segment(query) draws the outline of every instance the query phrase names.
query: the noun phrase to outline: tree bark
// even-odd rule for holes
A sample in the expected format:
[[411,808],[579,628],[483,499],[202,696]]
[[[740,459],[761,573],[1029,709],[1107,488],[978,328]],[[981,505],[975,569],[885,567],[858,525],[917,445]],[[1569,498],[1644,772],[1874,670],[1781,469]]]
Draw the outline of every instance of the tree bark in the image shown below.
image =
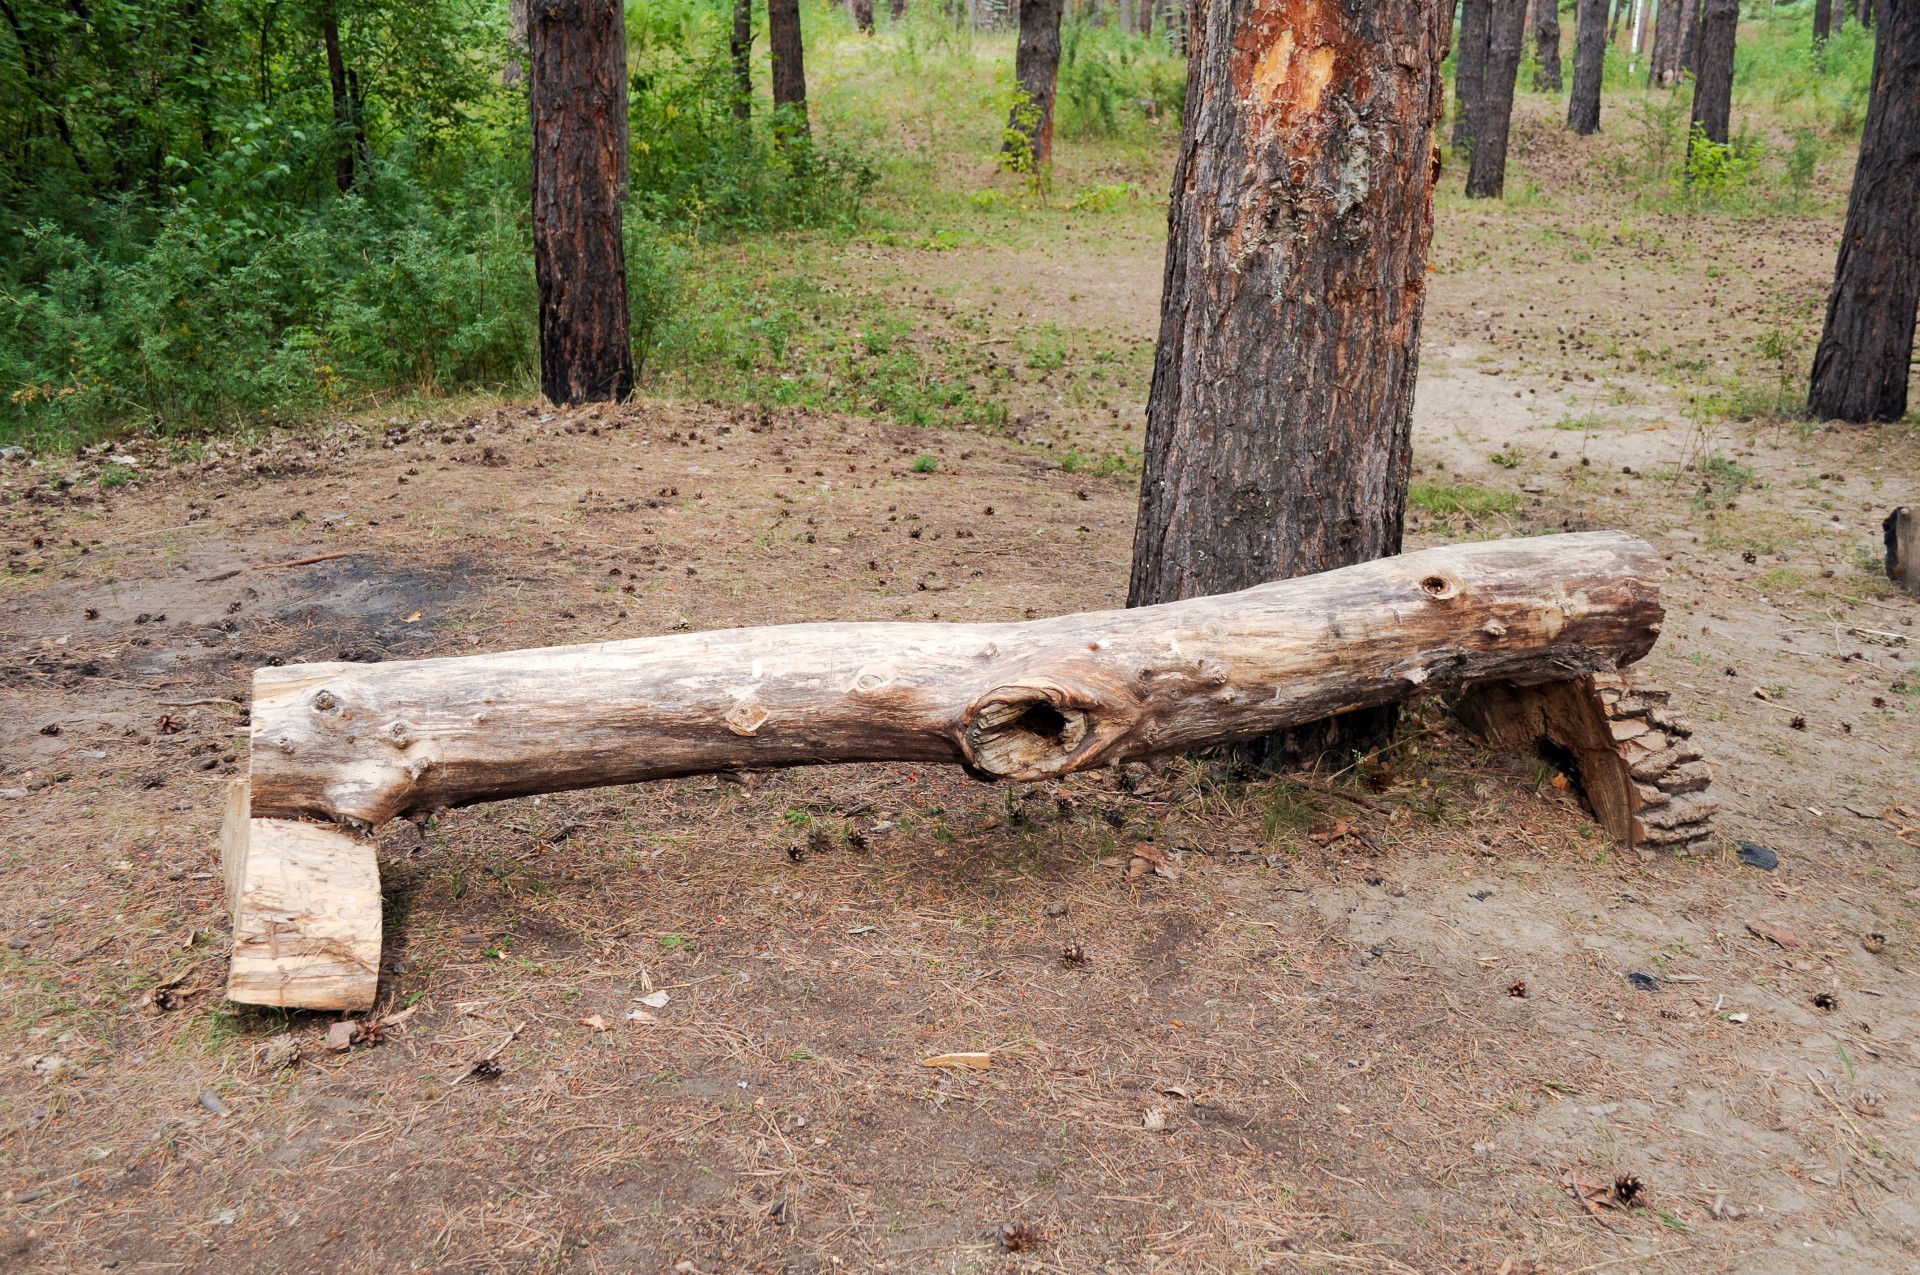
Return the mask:
[[1693,73],[1696,63],[1701,0],[1683,0],[1679,61],[1674,78],[1676,85],[1684,75]]
[[1515,86],[1522,50],[1528,0],[1493,0],[1485,75],[1473,130],[1475,139],[1465,189],[1467,197],[1496,198],[1502,196]]
[[535,267],[540,294],[541,389],[556,405],[626,399],[633,389],[622,223],[628,157],[626,54],[622,0],[533,0],[529,13],[530,111],[532,130],[532,191]]
[[1830,37],[1832,29],[1832,0],[1815,0],[1812,19],[1813,25],[1812,37],[1815,50],[1823,48]]
[[1648,76],[1648,85],[1668,89],[1677,81],[1679,50],[1685,0],[1660,0],[1655,17]]
[[875,33],[874,18],[874,0],[848,0],[848,8],[858,30],[864,34],[871,35]]
[[1451,145],[1454,150],[1471,149],[1473,145],[1474,115],[1481,97],[1485,76],[1490,24],[1493,0],[1461,0],[1459,42],[1455,51],[1455,108]]
[[[1050,163],[1058,70],[1061,52],[1060,34],[1064,0],[1023,0],[1019,9],[1019,35],[1016,54],[1016,78],[1024,98],[1010,110],[1006,151],[1025,167],[1036,171]],[[1017,157],[1015,133],[1024,138],[1029,154]]]
[[904,18],[907,12],[907,0],[891,0],[890,14],[893,19],[897,21]]
[[1606,47],[1605,30],[1607,0],[1578,0],[1576,11],[1576,40],[1574,72],[1569,104],[1568,127],[1581,136],[1599,132],[1601,111],[1600,99]]
[[1887,577],[1909,593],[1920,598],[1920,507],[1899,506],[1890,511],[1883,523],[1885,553],[1884,564]]
[[1030,780],[1274,732],[1338,712],[1492,680],[1539,682],[1618,668],[1644,657],[1661,629],[1660,559],[1646,543],[1624,533],[1603,532],[1464,544],[1420,551],[1232,593],[1126,610],[999,624],[824,623],[658,637],[534,651],[377,664],[323,663],[257,669],[252,707],[251,816],[378,825],[394,817],[504,798],[710,772],[877,760],[959,763],[985,779]]
[[354,184],[358,145],[353,99],[342,49],[337,12],[332,3],[323,5],[320,15],[321,30],[328,70],[334,125],[335,170],[336,186],[340,194],[350,193]]
[[734,79],[734,93],[733,114],[736,119],[745,121],[751,118],[753,87],[751,61],[753,0],[734,0],[731,31],[729,41],[729,56]]
[[1534,82],[1535,91],[1559,93],[1563,88],[1561,62],[1558,0],[1534,0],[1534,28],[1537,65]]
[[1692,105],[1692,124],[1695,132],[1718,144],[1728,143],[1736,32],[1739,14],[1739,0],[1704,0],[1701,24],[1696,82]]
[[772,66],[773,101],[776,113],[776,133],[782,137],[804,136],[810,132],[805,82],[804,55],[799,0],[768,0],[768,29]]
[[1906,413],[1920,289],[1920,5],[1907,0],[1882,0],[1877,13],[1872,88],[1822,336],[1814,357],[1808,409],[1815,418],[1860,422],[1900,420]]

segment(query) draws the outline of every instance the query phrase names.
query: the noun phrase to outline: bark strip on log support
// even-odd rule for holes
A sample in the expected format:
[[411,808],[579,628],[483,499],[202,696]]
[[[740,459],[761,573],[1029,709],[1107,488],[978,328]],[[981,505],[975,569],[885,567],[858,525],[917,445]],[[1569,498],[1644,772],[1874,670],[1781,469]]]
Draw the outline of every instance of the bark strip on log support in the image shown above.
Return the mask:
[[861,761],[955,762],[986,779],[1035,780],[1147,756],[1254,738],[1354,710],[1493,681],[1530,687],[1610,672],[1643,658],[1661,630],[1660,558],[1645,542],[1621,533],[1586,533],[1435,548],[1225,594],[1147,607],[1000,624],[831,623],[720,631],[497,654],[379,664],[322,663],[257,669],[252,709],[251,804],[229,809],[226,854],[236,937],[234,998],[313,1007],[370,1003],[378,966],[379,898],[372,846],[334,825],[365,828],[405,815],[518,796],[713,772]]

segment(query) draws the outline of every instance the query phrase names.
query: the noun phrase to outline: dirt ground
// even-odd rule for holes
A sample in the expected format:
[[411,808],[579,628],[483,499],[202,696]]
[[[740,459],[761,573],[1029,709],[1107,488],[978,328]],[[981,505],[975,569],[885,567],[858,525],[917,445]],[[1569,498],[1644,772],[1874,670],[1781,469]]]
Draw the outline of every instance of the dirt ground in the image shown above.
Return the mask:
[[[1578,206],[1487,211],[1443,205],[1417,407],[1419,483],[1410,542],[1622,526],[1660,545],[1670,567],[1666,634],[1644,668],[1695,722],[1724,808],[1710,854],[1621,853],[1538,759],[1485,752],[1428,703],[1381,758],[1310,787],[1181,760],[1139,784],[1101,773],[1047,785],[980,786],[951,769],[872,766],[666,783],[483,806],[381,833],[388,922],[380,1014],[412,1013],[379,1043],[329,1053],[326,1016],[240,1010],[223,1001],[226,928],[215,838],[223,786],[244,764],[249,673],[263,663],[459,654],[688,629],[820,619],[1001,619],[1118,605],[1124,593],[1136,480],[1062,466],[1062,447],[1102,456],[1139,443],[1142,380],[1023,379],[1010,438],[666,402],[564,414],[515,402],[324,428],[182,464],[155,448],[0,464],[8,570],[0,579],[0,938],[0,1267],[23,1270],[892,1271],[1897,1272],[1920,1266],[1915,918],[1920,916],[1920,606],[1874,574],[1880,517],[1920,494],[1920,443],[1912,430],[1697,423],[1660,368],[1673,358],[1734,359],[1781,298],[1822,291],[1837,228],[1831,215],[1729,225],[1645,216],[1624,236],[1577,234]],[[871,254],[930,298],[926,340],[1048,312],[1074,341],[1136,350],[1154,334],[1159,240],[1087,225],[1038,250]],[[1178,876],[1127,880],[1128,849],[1148,839],[1176,855]],[[946,1051],[992,1051],[986,1071],[921,1066]],[[1631,1177],[1639,1189],[1625,1208],[1576,1200]],[[1742,863],[1738,838],[1777,850],[1777,872]]]

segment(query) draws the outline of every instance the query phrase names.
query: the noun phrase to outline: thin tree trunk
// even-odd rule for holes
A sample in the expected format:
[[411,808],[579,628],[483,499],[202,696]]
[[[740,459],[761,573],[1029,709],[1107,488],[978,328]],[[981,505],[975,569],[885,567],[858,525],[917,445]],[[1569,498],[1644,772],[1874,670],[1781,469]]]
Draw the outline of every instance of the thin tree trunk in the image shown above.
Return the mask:
[[753,89],[751,61],[753,0],[734,0],[731,35],[729,41],[729,54],[735,82],[733,112],[736,119],[747,121],[751,116]]
[[1606,46],[1605,27],[1608,0],[1578,0],[1576,12],[1576,41],[1574,73],[1569,105],[1568,126],[1578,134],[1588,135],[1599,131],[1601,110],[1600,98]]
[[1489,24],[1493,0],[1461,0],[1459,44],[1456,51],[1454,122],[1451,143],[1455,151],[1473,147],[1474,114],[1480,99],[1485,77]]
[[810,130],[807,108],[803,45],[799,0],[768,0],[768,30],[772,64],[773,100],[776,113],[776,132],[783,137],[807,135]]
[[1534,90],[1558,93],[1563,88],[1558,13],[1558,0],[1534,0],[1534,29],[1537,66],[1534,81]]
[[532,0],[529,13],[530,109],[532,129],[532,189],[535,265],[539,296],[542,392],[556,404],[626,399],[634,383],[622,230],[628,155],[626,51],[622,0]]
[[1670,87],[1677,81],[1679,46],[1685,0],[1660,0],[1655,16],[1648,80],[1649,86],[1665,88]]
[[[1129,597],[1132,607],[1227,591],[1399,552],[1411,456],[1411,416],[1444,91],[1441,69],[1449,14],[1431,0],[1300,6],[1276,21],[1256,0],[1216,0],[1194,12],[1183,142],[1174,174],[1168,250]],[[1392,724],[1392,710],[1377,710],[1294,736],[1280,751],[1312,752],[1375,741]]]
[[1493,0],[1489,26],[1489,38],[1485,74],[1473,129],[1474,142],[1465,192],[1468,197],[1495,198],[1502,196],[1516,78],[1521,57],[1528,0]]
[[[1016,79],[1024,96],[1010,111],[1006,151],[1023,171],[1038,171],[1050,162],[1061,43],[1060,36],[1064,0],[1023,0],[1019,12],[1019,36],[1016,54]],[[1024,139],[1028,155],[1017,156],[1015,134]]]
[[907,0],[891,0],[890,15],[896,21],[903,19],[907,12]]
[[1873,0],[1856,0],[1856,6],[1855,13],[1857,21],[1864,26],[1871,27],[1873,23]]
[[1736,32],[1739,14],[1739,0],[1705,0],[1701,26],[1699,57],[1692,107],[1692,123],[1697,133],[1718,144],[1728,143]]
[[1832,0],[1815,0],[1812,19],[1813,27],[1812,37],[1814,46],[1817,50],[1825,46],[1830,36],[1832,28]]
[[1686,75],[1694,71],[1698,40],[1698,30],[1700,14],[1700,0],[1683,0],[1681,33],[1679,59],[1674,78],[1676,85]]
[[356,148],[353,104],[341,45],[337,12],[331,3],[321,9],[320,20],[328,70],[334,123],[335,173],[337,190],[342,194],[348,193],[354,186]]
[[1840,0],[1833,6],[1831,34],[1837,35],[1844,29],[1850,12],[1850,7],[1846,0]]
[[1920,291],[1920,128],[1920,7],[1909,0],[1881,0],[1876,16],[1876,49],[1871,95],[1822,336],[1814,357],[1808,409],[1815,418],[1859,422],[1900,420],[1906,413]]
[[862,34],[874,35],[874,0],[848,0],[848,8],[857,28]]
[[1612,0],[1607,22],[1606,31],[1607,44],[1618,43],[1622,11],[1630,4],[1632,0]]

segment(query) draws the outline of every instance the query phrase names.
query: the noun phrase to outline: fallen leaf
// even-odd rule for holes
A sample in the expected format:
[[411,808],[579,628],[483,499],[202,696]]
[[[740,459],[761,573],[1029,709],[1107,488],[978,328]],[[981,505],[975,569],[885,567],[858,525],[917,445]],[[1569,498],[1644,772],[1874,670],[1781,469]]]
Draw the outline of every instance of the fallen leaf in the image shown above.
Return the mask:
[[991,1052],[982,1052],[959,1052],[936,1055],[922,1060],[921,1065],[926,1067],[982,1070],[991,1067],[992,1057]]
[[595,1014],[581,1020],[581,1024],[587,1026],[595,1032],[604,1032],[610,1029],[610,1025],[601,1015]]
[[1783,949],[1799,949],[1807,946],[1804,940],[1788,927],[1762,919],[1748,922],[1746,927],[1752,934],[1772,942]]
[[1350,821],[1345,818],[1339,818],[1330,826],[1324,826],[1314,829],[1309,835],[1318,844],[1325,846],[1348,835],[1351,828]]
[[660,1021],[658,1017],[642,1009],[633,1009],[626,1016],[626,1020],[643,1024],[654,1024]]
[[671,997],[666,991],[656,991],[640,998],[640,1004],[653,1009],[660,1009],[665,1007],[670,1003]]
[[327,1048],[334,1052],[344,1052],[351,1048],[358,1025],[353,1019],[344,1019],[330,1025],[327,1032],[326,1040]]

